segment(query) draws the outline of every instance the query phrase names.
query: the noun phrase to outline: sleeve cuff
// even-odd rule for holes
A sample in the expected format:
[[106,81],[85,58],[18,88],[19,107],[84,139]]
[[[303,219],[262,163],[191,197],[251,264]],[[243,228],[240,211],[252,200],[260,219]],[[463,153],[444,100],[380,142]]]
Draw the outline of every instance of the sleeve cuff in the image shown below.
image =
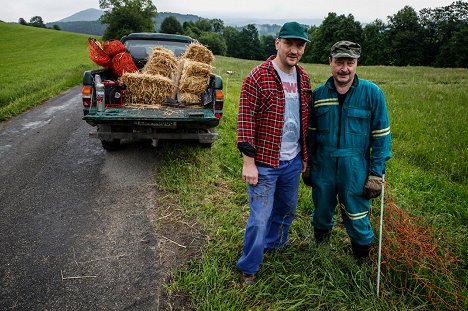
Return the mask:
[[247,142],[238,142],[237,145],[238,148],[241,153],[249,157],[255,158],[257,153],[256,149],[249,143]]

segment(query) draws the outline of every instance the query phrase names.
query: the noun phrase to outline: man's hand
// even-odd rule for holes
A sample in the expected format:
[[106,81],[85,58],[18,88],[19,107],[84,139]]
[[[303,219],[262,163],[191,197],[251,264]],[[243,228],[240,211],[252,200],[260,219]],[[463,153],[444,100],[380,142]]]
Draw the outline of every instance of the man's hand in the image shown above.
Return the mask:
[[302,173],[302,179],[305,185],[312,187],[311,176],[310,167],[308,166],[306,166],[306,168]]
[[243,154],[243,163],[242,176],[245,181],[249,184],[255,186],[258,182],[258,170],[255,163],[255,159],[247,156]]
[[366,182],[364,187],[363,196],[368,199],[375,198],[379,196],[381,194],[383,181],[382,177],[375,176],[371,175],[369,175]]

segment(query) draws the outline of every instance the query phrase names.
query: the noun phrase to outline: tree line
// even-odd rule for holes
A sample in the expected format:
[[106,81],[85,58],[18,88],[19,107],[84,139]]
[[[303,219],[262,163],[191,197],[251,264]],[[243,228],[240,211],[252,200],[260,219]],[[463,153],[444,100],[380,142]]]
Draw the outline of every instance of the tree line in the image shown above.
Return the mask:
[[[377,65],[455,67],[468,67],[468,2],[456,1],[449,6],[433,8],[426,8],[416,12],[411,6],[406,6],[385,21],[379,19],[364,25],[354,19],[353,15],[339,15],[330,12],[320,25],[308,27],[308,35],[311,43],[307,45],[302,61],[312,63],[327,63],[331,47],[336,41],[343,40],[353,41],[361,44],[362,48],[361,64],[370,65]],[[187,21],[182,24],[172,15],[162,20],[160,32],[188,35],[210,48],[214,54],[253,60],[262,60],[275,53],[274,36],[268,35],[259,35],[256,27],[252,24],[239,28],[224,25],[221,19],[200,19],[196,21]],[[99,0],[101,9],[108,9],[100,19],[103,24],[108,24],[103,39],[112,39],[119,38],[130,32],[154,31],[154,19],[157,15],[157,10],[151,0]]]
[[[389,17],[387,22],[378,19],[368,24],[364,25],[354,19],[352,13],[346,16],[329,13],[320,25],[310,27],[308,33],[310,42],[302,58],[303,62],[312,63],[327,63],[331,47],[336,41],[347,40],[360,43],[362,47],[362,56],[359,63],[367,65],[377,65],[455,67],[468,67],[468,2],[458,1],[444,7],[423,9],[418,13],[411,6],[406,6],[395,14]],[[177,20],[167,17],[161,24],[161,32],[186,34],[195,38],[212,49],[215,54],[247,59],[261,60],[275,53],[274,36],[259,36],[254,25],[248,25],[240,29],[229,26],[224,27],[221,20],[200,20],[196,22],[186,22],[181,25],[177,25]]]
[[[33,16],[30,20],[29,24],[24,18],[19,18],[18,23],[25,26],[30,26],[40,28],[48,28],[43,21],[42,17],[40,16]],[[61,30],[59,26],[60,25],[55,24],[49,29],[60,30]]]

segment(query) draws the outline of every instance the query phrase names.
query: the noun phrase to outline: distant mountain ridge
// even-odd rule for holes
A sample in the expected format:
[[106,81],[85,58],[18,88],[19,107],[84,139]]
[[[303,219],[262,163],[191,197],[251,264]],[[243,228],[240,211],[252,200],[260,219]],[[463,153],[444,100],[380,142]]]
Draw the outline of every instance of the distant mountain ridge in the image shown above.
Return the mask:
[[[58,21],[47,23],[47,27],[51,27],[55,24],[59,26],[61,30],[65,31],[81,33],[93,35],[102,36],[104,33],[106,26],[100,23],[98,20],[105,11],[93,8],[80,11]],[[227,27],[228,26],[242,27],[248,24],[254,24],[256,27],[260,35],[276,35],[281,26],[286,20],[249,19],[241,18],[234,18],[223,21]],[[189,21],[194,22],[203,18],[199,16],[190,14],[183,14],[168,12],[158,12],[156,17],[155,30],[159,31],[162,21],[169,16],[173,16],[182,24]],[[318,25],[322,22],[320,20],[311,19],[306,21],[298,21],[306,25]]]
[[[106,25],[100,23],[98,19],[103,15],[105,11],[91,8],[79,12],[55,22],[51,22],[46,24],[47,27],[53,27],[55,24],[59,26],[62,31],[74,32],[93,35],[102,36],[104,33]],[[198,16],[189,14],[183,14],[168,12],[158,12],[157,14],[155,26],[156,31],[159,31],[162,21],[169,16],[173,16],[182,24],[187,21],[191,21],[193,22],[203,18]]]
[[62,22],[73,22],[92,21],[97,21],[105,11],[93,8],[89,9],[83,10],[76,13],[72,15],[55,22],[55,23]]

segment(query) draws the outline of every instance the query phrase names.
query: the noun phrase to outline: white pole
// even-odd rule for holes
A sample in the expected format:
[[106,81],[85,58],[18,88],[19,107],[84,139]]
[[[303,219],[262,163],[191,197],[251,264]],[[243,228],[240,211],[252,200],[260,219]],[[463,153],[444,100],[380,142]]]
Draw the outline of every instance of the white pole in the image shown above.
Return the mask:
[[225,97],[227,98],[228,94],[228,87],[229,77],[226,77],[226,93]]
[[379,239],[378,252],[378,265],[377,286],[377,296],[379,296],[380,290],[380,278],[381,272],[380,274],[381,266],[381,255],[382,243],[383,223],[384,202],[384,193],[385,175],[383,175],[382,178],[382,189],[381,198],[380,219]]

